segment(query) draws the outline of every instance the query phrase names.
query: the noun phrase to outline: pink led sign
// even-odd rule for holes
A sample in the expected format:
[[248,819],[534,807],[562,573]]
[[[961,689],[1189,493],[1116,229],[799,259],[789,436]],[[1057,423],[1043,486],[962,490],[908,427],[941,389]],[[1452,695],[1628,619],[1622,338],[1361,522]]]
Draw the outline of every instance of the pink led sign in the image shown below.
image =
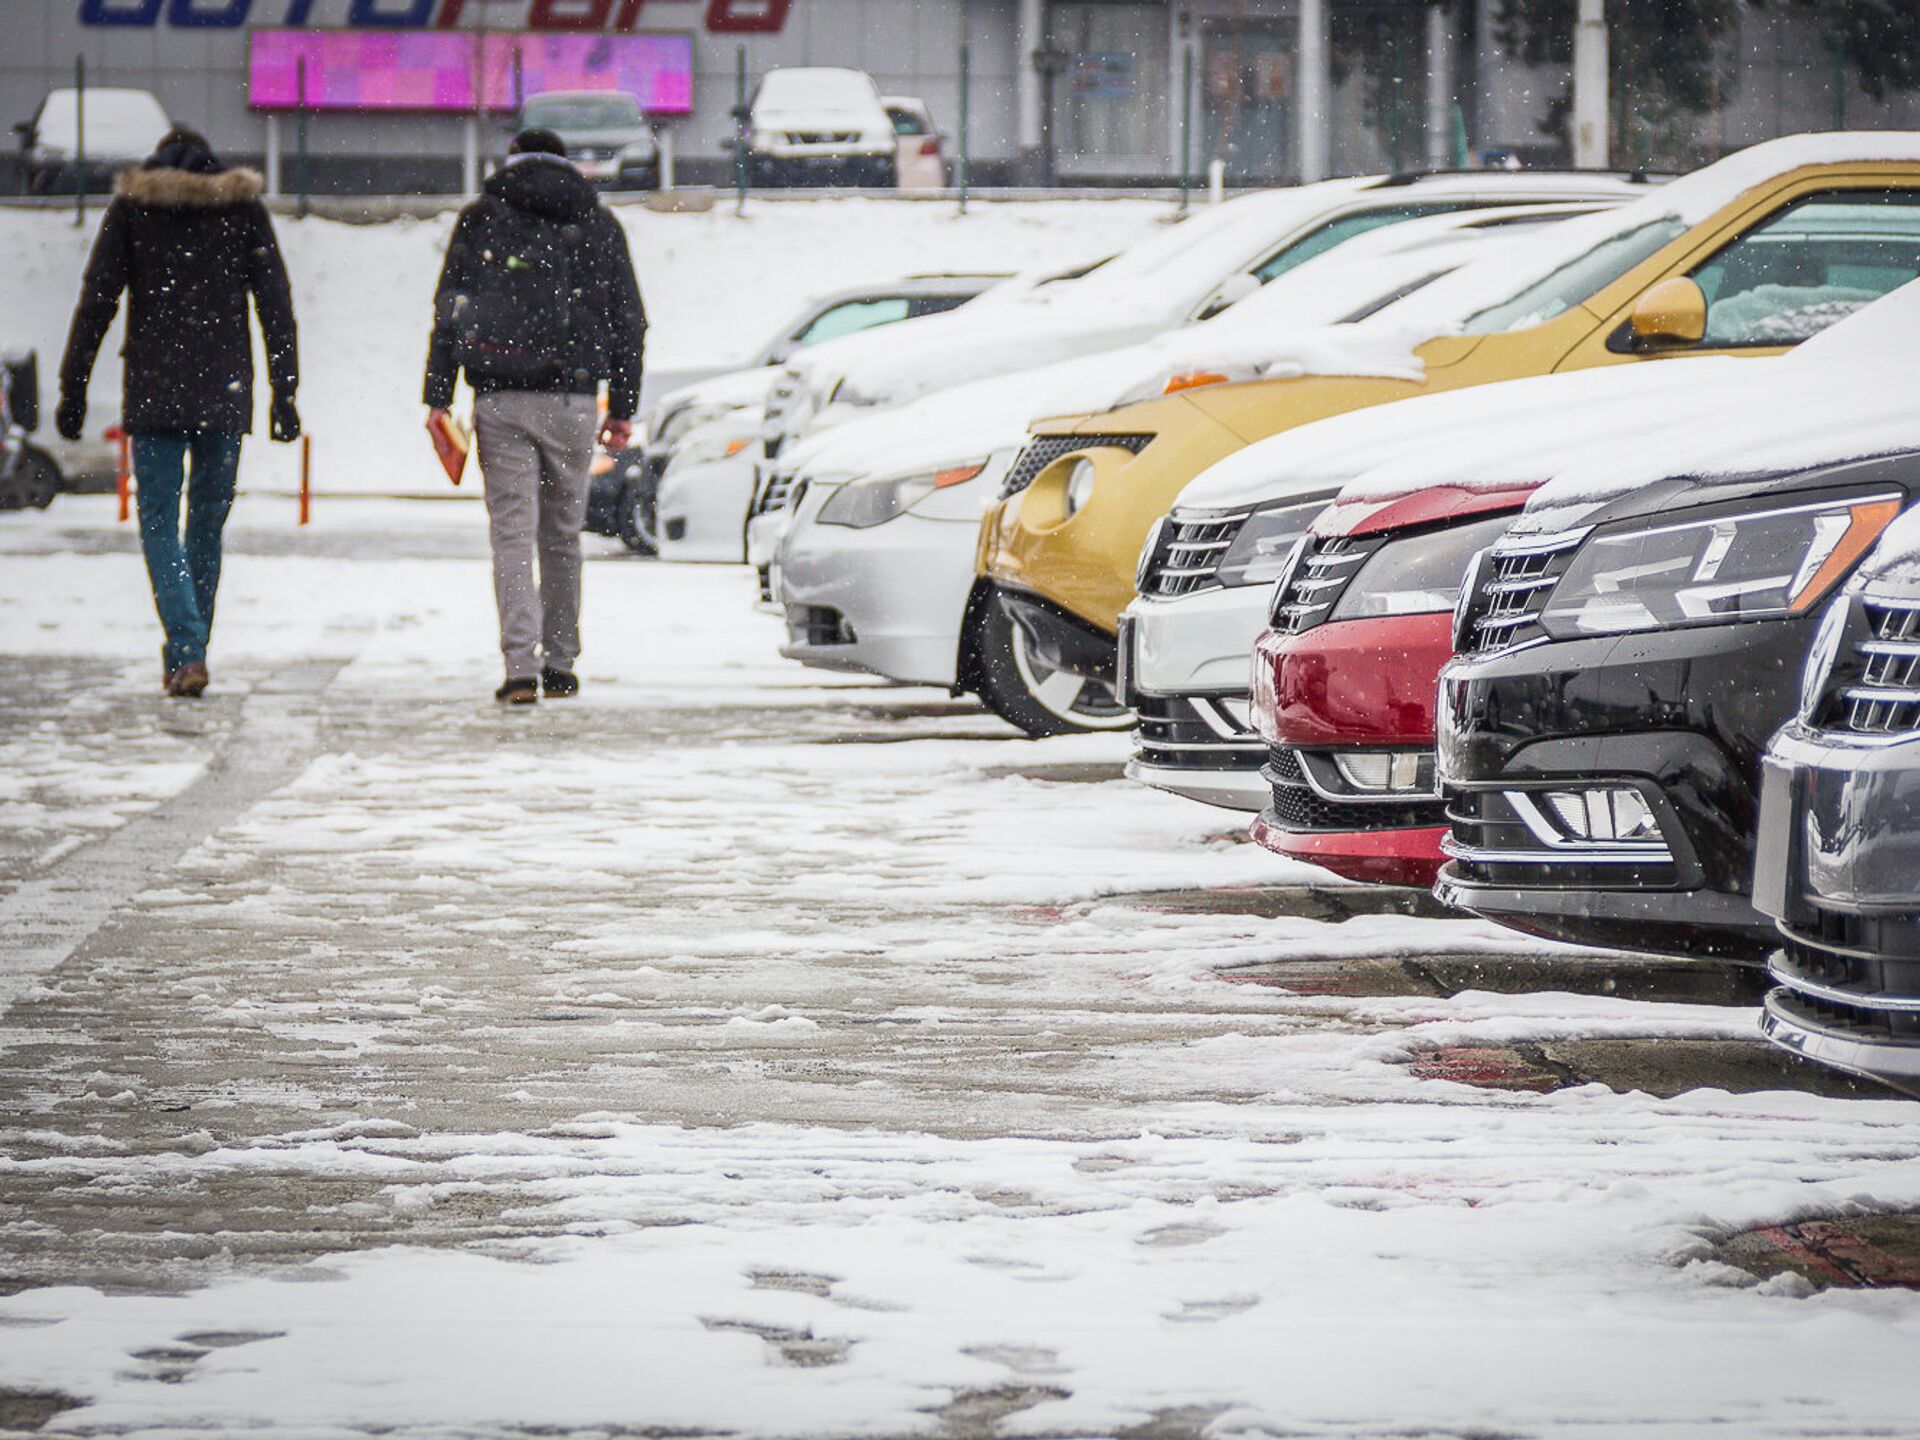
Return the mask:
[[250,32],[249,105],[258,110],[293,110],[302,107],[301,62],[305,61],[305,107],[323,111],[471,112],[479,88],[489,111],[512,111],[520,99],[552,91],[593,90],[631,94],[650,115],[686,116],[693,110],[693,42],[691,34],[477,33],[450,31],[384,32],[306,29]]

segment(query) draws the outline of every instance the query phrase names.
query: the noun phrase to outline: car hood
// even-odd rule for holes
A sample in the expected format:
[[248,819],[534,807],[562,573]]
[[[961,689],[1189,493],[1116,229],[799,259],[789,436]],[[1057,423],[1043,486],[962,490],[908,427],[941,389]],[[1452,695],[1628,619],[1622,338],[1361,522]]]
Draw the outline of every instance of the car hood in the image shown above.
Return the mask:
[[571,150],[583,147],[602,148],[640,143],[651,143],[654,137],[650,128],[645,126],[623,126],[617,127],[586,129],[568,129],[556,131]]
[[780,373],[779,368],[769,366],[727,372],[670,391],[656,402],[656,409],[663,413],[689,405],[733,407],[762,404],[770,386]]

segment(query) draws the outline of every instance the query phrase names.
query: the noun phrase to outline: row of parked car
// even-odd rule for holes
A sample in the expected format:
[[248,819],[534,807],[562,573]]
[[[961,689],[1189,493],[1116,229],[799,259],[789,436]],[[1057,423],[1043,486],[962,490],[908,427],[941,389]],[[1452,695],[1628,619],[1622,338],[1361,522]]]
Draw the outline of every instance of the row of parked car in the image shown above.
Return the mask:
[[1011,278],[937,315],[871,326],[665,398],[649,416],[643,473],[658,487],[651,539],[665,558],[750,560],[800,662],[970,692],[1030,735],[1133,728],[1135,780],[1248,815],[1260,844],[1360,882],[1430,886],[1450,905],[1553,940],[1772,970],[1765,1033],[1800,1054],[1920,1092],[1920,511],[1920,411],[1907,392],[1920,314],[1920,133],[1806,135],[1759,145],[1679,179],[1533,172],[1359,178],[1248,196],[1209,209],[1091,268]]

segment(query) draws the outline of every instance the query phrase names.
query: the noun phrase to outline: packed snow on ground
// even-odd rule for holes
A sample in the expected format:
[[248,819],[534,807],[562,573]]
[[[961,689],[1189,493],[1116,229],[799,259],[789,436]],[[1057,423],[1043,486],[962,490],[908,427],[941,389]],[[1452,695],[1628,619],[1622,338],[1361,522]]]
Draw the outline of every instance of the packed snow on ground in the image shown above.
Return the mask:
[[[1152,232],[1176,213],[1170,204],[1129,199],[975,204],[963,218],[951,204],[825,198],[752,202],[743,217],[724,203],[705,213],[661,213],[639,206],[620,206],[650,317],[648,367],[661,375],[741,363],[814,296],[907,273],[1019,271],[1082,265]],[[303,375],[298,404],[315,446],[315,482],[322,492],[437,493],[446,485],[422,433],[421,390],[432,295],[452,223],[448,216],[368,225],[279,217],[276,226],[294,283]],[[0,349],[37,349],[50,411],[60,358],[96,221],[77,229],[65,210],[0,210],[0,251],[9,256]],[[245,486],[288,490],[298,483],[296,451],[265,442],[265,365],[256,357],[256,431],[242,467]],[[113,423],[119,409],[121,327],[118,323],[103,346],[90,391],[89,433]]]
[[[0,1033],[0,1247],[22,1275],[102,1274],[0,1297],[0,1387],[74,1396],[60,1434],[494,1435],[722,1431],[751,1435],[1177,1435],[1894,1435],[1912,1428],[1920,1298],[1757,1283],[1713,1259],[1709,1242],[1751,1225],[1920,1205],[1920,1119],[1909,1102],[1697,1090],[1671,1100],[1592,1087],[1506,1094],[1424,1077],[1408,1061],[1426,1049],[1603,1037],[1750,1040],[1752,1010],[1566,994],[1349,997],[1239,983],[1288,960],[1478,954],[1537,959],[1544,947],[1479,922],[1369,913],[1337,924],[1263,909],[1262,898],[1316,874],[1247,845],[1236,819],[1121,780],[1121,736],[1030,742],[937,692],[870,685],[783,665],[742,570],[653,566],[592,545],[582,697],[516,714],[491,705],[497,662],[479,517],[461,506],[341,501],[298,535],[285,501],[254,497],[237,514],[208,700],[193,708],[142,694],[141,714],[225,716],[237,752],[301,756],[296,776],[150,876],[80,958],[33,978]],[[0,673],[73,675],[72,742],[153,660],[140,565],[103,498],[0,519]],[[2,712],[0,765],[35,764],[48,739]],[[339,663],[325,692],[300,698],[299,666]]]

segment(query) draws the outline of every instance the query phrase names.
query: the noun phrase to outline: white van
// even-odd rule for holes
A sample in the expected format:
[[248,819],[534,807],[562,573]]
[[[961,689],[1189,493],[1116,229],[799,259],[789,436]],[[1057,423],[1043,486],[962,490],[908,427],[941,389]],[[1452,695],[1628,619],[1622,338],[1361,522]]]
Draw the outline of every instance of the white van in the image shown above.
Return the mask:
[[[90,86],[83,94],[74,88],[56,88],[46,95],[33,119],[14,126],[20,137],[26,193],[47,194],[68,179],[77,179],[79,161],[84,158],[91,184],[109,183],[116,170],[146,158],[172,125],[157,97],[147,90]],[[79,153],[84,138],[84,157]]]
[[747,142],[748,181],[756,186],[816,183],[894,187],[897,176],[895,127],[870,76],[863,71],[830,67],[797,67],[771,70],[761,79],[749,108]]

